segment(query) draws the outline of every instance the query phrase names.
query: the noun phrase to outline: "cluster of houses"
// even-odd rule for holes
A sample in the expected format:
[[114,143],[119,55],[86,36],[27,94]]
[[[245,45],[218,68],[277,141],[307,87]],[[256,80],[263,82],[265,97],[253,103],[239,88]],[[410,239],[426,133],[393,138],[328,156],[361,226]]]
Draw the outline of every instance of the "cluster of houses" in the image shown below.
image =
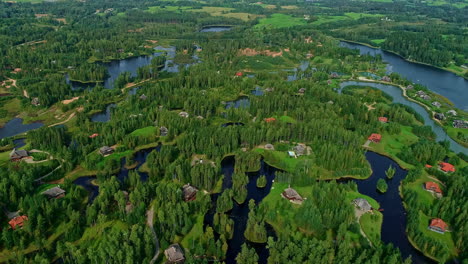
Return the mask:
[[453,127],[456,128],[468,129],[468,121],[462,120],[454,120],[453,123]]
[[421,90],[420,90],[416,92],[416,95],[421,98],[425,100],[431,100],[431,97],[425,92]]
[[[9,219],[8,225],[14,230],[19,229],[17,228],[21,229],[28,220],[28,216],[26,215],[19,215],[19,212],[15,212],[11,213],[7,213],[7,216]],[[41,193],[42,194],[52,199],[57,199],[61,198],[65,196],[66,191],[62,189],[58,186],[56,186],[48,189]]]

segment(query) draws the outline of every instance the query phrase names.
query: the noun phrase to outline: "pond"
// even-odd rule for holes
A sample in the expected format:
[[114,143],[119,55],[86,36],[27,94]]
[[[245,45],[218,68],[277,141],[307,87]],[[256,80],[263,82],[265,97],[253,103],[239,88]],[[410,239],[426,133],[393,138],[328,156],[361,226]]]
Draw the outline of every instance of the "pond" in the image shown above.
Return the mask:
[[410,101],[403,96],[402,90],[398,87],[391,85],[382,84],[378,83],[362,82],[354,81],[349,81],[340,83],[340,88],[339,93],[345,86],[351,86],[355,85],[360,86],[369,86],[380,90],[388,94],[393,97],[393,102],[398,103],[409,106],[422,116],[424,120],[424,124],[430,126],[436,135],[437,141],[441,141],[446,140],[450,142],[450,149],[456,153],[460,153],[461,152],[468,155],[468,149],[459,144],[450,138],[444,130],[443,128],[436,124],[429,114],[425,108],[417,103]]
[[226,102],[226,104],[225,109],[236,108],[246,108],[250,106],[250,101],[248,97],[246,96],[242,96],[237,99],[233,101],[230,101]]
[[[367,152],[365,155],[372,168],[372,174],[367,180],[351,180],[357,184],[359,193],[369,196],[376,200],[380,205],[383,210],[383,220],[381,234],[381,238],[384,243],[390,243],[399,248],[404,259],[411,255],[413,262],[417,264],[422,263],[431,263],[433,262],[412,246],[409,241],[406,234],[406,225],[407,223],[406,212],[403,206],[401,198],[399,194],[399,188],[401,181],[406,177],[407,172],[399,166],[396,162],[389,158],[373,152]],[[377,182],[381,178],[386,179],[388,186],[387,192],[383,194],[379,193],[376,188]],[[391,180],[387,180],[385,171],[391,166],[397,170],[394,176]]]
[[19,118],[14,118],[9,121],[2,127],[0,127],[0,139],[1,139],[14,136],[20,134],[24,133],[31,130],[36,129],[43,126],[43,123],[39,122],[36,122],[28,124],[23,124],[23,119]]
[[[159,151],[161,147],[161,144],[156,147],[141,150],[136,152],[133,158],[135,162],[139,162],[137,166],[131,169],[128,169],[124,166],[126,162],[124,157],[121,161],[121,167],[119,171],[116,176],[119,181],[123,183],[128,176],[130,171],[135,171],[139,174],[141,181],[147,181],[149,176],[147,173],[141,172],[140,173],[139,169],[146,161],[148,155],[155,149]],[[91,204],[98,195],[99,193],[99,187],[91,182],[96,179],[96,176],[84,176],[86,177],[81,177],[72,182],[84,188],[89,193],[88,200],[88,204]]]
[[240,122],[227,122],[229,123],[225,123],[221,125],[222,127],[235,126],[244,126],[244,123]]
[[230,26],[206,26],[208,27],[204,27],[199,31],[202,32],[217,32],[228,31],[232,29],[232,27]]
[[[268,195],[271,189],[275,175],[276,169],[261,161],[261,166],[260,170],[256,172],[248,173],[249,181],[246,187],[248,191],[247,197],[244,203],[240,205],[233,201],[234,206],[232,210],[227,213],[234,222],[234,229],[233,238],[228,241],[228,250],[227,250],[225,263],[230,264],[236,264],[235,258],[241,250],[241,247],[246,241],[244,234],[247,224],[249,210],[248,205],[249,201],[253,199],[257,205]],[[221,163],[221,169],[224,176],[222,187],[223,191],[232,187],[232,175],[234,172],[234,168],[235,160],[234,156],[227,156]],[[267,259],[269,255],[269,251],[266,247],[266,244],[249,243],[256,251],[259,256],[259,263],[267,263]],[[209,225],[213,226],[213,218],[216,211],[216,201],[220,194],[215,194],[211,196],[213,205],[209,212],[205,216],[205,226]],[[267,185],[263,188],[258,188],[256,185],[257,180],[261,175],[265,175],[267,179]],[[268,224],[267,226],[268,236],[276,237],[273,230]]]
[[449,99],[458,108],[468,111],[468,80],[458,76],[453,73],[434,67],[422,64],[410,62],[395,54],[378,49],[354,43],[341,41],[340,46],[352,49],[358,49],[360,54],[381,55],[383,60],[388,63],[387,69],[389,73],[393,72],[397,73],[415,83],[423,85],[432,91],[441,95]]
[[[108,75],[102,84],[105,88],[110,89],[114,88],[114,83],[115,81],[121,73],[127,72],[131,73],[131,77],[136,77],[138,68],[145,66],[150,65],[153,58],[161,56],[166,56],[165,65],[161,71],[173,73],[179,72],[179,65],[174,63],[173,59],[175,58],[176,52],[176,47],[172,46],[166,47],[158,46],[154,48],[156,52],[149,56],[145,55],[125,59],[102,63],[100,64],[107,67]],[[67,84],[70,84],[73,90],[86,89],[90,89],[94,87],[96,83],[85,83],[70,81],[68,75],[65,76]],[[194,63],[188,64],[183,64],[183,66],[187,67],[201,62],[200,58],[195,54],[191,57],[194,59]]]
[[97,113],[91,116],[91,121],[94,122],[107,122],[110,120],[111,116],[111,109],[117,106],[115,105],[117,104],[109,104],[108,106],[107,104],[106,110],[103,112]]

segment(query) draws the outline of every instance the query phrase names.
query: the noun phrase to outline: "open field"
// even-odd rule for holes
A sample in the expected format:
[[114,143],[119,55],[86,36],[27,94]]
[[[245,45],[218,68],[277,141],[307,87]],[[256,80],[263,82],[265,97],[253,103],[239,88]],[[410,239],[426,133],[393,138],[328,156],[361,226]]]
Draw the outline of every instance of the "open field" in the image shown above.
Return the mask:
[[383,220],[383,216],[381,212],[375,211],[371,214],[367,213],[361,216],[359,223],[360,223],[361,228],[366,235],[372,243],[374,245],[380,244],[381,242],[381,227]]
[[290,15],[276,13],[271,15],[271,16],[266,18],[260,19],[259,24],[255,25],[255,28],[265,28],[263,27],[272,28],[283,28],[296,26],[301,25],[305,25],[307,21],[302,18],[298,17],[294,17]]
[[353,12],[349,12],[347,13],[346,13],[342,16],[330,16],[318,15],[318,20],[315,21],[311,24],[316,25],[318,25],[326,23],[334,22],[344,20],[351,19],[355,20],[366,17],[381,17],[384,15],[377,14],[357,13]]
[[188,9],[185,11],[196,12],[204,12],[208,13],[213,16],[219,16],[231,18],[236,18],[245,21],[253,20],[257,18],[258,17],[263,17],[263,15],[259,15],[241,12],[233,12],[234,8],[218,7],[204,7],[201,9]]

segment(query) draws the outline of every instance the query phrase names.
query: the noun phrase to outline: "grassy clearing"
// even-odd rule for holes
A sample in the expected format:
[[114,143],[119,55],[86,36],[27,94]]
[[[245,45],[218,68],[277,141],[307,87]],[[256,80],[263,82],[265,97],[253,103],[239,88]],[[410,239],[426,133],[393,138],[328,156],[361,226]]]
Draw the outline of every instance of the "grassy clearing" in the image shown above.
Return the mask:
[[379,45],[383,43],[383,41],[384,43],[386,39],[375,39],[371,40],[374,44]]
[[319,25],[327,23],[345,20],[350,19],[357,20],[361,18],[370,17],[381,17],[384,15],[378,14],[377,14],[357,13],[353,12],[348,12],[341,16],[333,16],[319,15],[317,20],[312,23],[314,25]]
[[137,137],[145,137],[149,136],[156,135],[157,131],[157,128],[153,126],[149,126],[147,127],[143,127],[145,128],[138,129],[130,133],[130,135]]
[[189,9],[186,11],[195,12],[205,12],[211,15],[212,16],[220,16],[224,17],[240,19],[240,20],[247,21],[256,19],[258,17],[265,17],[262,15],[258,15],[249,13],[237,12],[233,12],[234,8],[218,7],[204,7],[200,9]]
[[[423,188],[424,183],[429,181],[438,182],[434,180],[428,177],[428,176],[425,171],[423,176],[414,182],[405,186],[405,188],[411,189],[417,193],[419,202],[428,206],[431,206],[436,198],[433,195],[433,194],[427,191]],[[441,184],[439,184],[440,188],[443,190],[444,186]]]
[[389,155],[393,159],[401,166],[404,168],[413,168],[414,166],[399,159],[396,155],[401,152],[404,147],[412,144],[418,141],[418,137],[412,133],[412,128],[408,126],[401,126],[401,133],[394,135],[390,135],[386,133],[382,134],[382,139],[380,143],[371,143],[370,146],[371,150],[379,153]]
[[255,25],[255,28],[283,28],[297,26],[306,24],[306,22],[303,18],[295,17],[288,15],[276,13],[271,15],[271,16],[266,18],[260,19],[259,24]]
[[204,215],[198,215],[196,219],[196,221],[189,233],[184,237],[180,243],[185,248],[192,248],[193,243],[195,240],[203,235],[204,231],[203,232]]
[[377,211],[374,211],[373,214],[367,213],[361,216],[360,220],[359,221],[361,228],[373,245],[377,245],[381,243],[381,228],[383,220],[383,214]]
[[[421,212],[419,212],[419,231],[421,231],[425,235],[430,237],[446,245],[453,256],[457,256],[457,250],[453,241],[452,236],[450,232],[446,232],[445,234],[441,234],[430,230],[429,231],[428,226],[432,217],[430,217]],[[419,248],[425,248],[430,249],[432,245],[418,245]],[[426,251],[426,253],[430,253],[428,252]]]
[[20,100],[16,98],[13,98],[13,99],[1,102],[0,113],[0,126],[2,126],[10,120],[19,113],[19,109],[21,109],[20,104]]
[[119,220],[112,220],[114,221],[103,222],[105,223],[100,223],[86,229],[82,237],[76,242],[77,244],[88,243],[94,244],[95,243],[99,243],[107,229],[112,229],[123,230],[128,228],[127,224]]
[[153,13],[164,12],[164,11],[181,12],[184,10],[190,9],[192,7],[186,6],[150,6],[147,11]]
[[36,190],[36,193],[39,194],[49,189],[60,185],[56,184],[42,184],[44,185],[40,185]]

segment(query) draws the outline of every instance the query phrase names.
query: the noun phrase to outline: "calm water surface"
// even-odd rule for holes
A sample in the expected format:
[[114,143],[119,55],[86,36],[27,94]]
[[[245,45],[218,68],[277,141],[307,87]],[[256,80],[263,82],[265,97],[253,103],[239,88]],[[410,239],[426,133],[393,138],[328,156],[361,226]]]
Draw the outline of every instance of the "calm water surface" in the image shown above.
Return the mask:
[[0,127],[0,139],[13,136],[24,133],[33,129],[36,129],[43,126],[43,123],[39,122],[36,122],[28,124],[23,124],[23,119],[19,118],[14,118],[6,123],[3,127]]

